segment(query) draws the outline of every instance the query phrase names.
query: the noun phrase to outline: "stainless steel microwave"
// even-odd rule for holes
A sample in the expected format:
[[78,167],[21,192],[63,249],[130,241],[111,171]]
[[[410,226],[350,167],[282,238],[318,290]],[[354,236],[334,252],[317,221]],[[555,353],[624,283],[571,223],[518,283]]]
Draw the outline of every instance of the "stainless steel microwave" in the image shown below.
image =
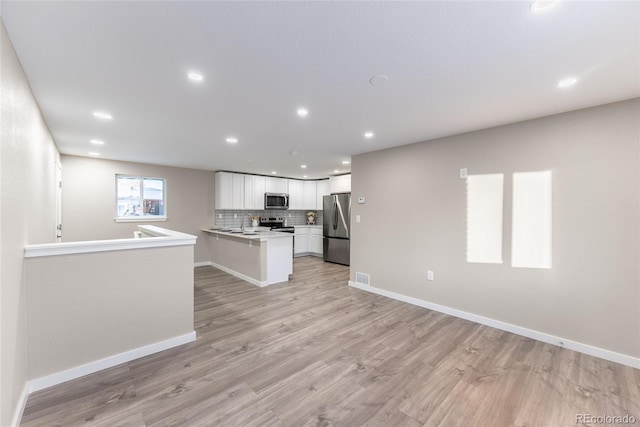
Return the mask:
[[289,195],[285,193],[265,193],[265,197],[264,210],[274,209],[278,209],[283,210],[289,209]]

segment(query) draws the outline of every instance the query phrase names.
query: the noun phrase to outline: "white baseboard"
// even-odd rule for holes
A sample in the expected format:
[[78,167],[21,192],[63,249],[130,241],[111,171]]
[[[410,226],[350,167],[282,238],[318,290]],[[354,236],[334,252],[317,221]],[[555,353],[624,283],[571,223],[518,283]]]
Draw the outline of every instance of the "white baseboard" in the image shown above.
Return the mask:
[[27,393],[31,393],[87,375],[133,360],[143,357],[184,344],[195,341],[196,337],[195,331],[179,336],[111,356],[92,362],[43,377],[28,381],[26,388]]
[[210,266],[213,264],[209,261],[206,261],[202,262],[195,262],[194,264],[194,268],[205,266]]
[[26,383],[17,403],[15,411],[10,425],[14,427],[18,427],[20,425],[25,408],[28,396],[28,386]]
[[264,287],[270,284],[266,281],[260,281],[256,279],[241,273],[213,262],[211,262],[208,264],[225,272],[259,287]]
[[396,293],[351,281],[349,281],[349,286],[400,301],[478,323],[554,345],[570,349],[582,353],[635,368],[640,370],[640,358],[622,354],[608,350],[530,329],[467,312]]

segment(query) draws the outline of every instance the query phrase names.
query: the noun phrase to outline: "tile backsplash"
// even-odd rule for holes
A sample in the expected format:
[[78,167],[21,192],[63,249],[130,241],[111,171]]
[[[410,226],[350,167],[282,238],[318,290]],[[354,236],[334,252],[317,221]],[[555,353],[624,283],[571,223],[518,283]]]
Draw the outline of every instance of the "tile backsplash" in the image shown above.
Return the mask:
[[[306,215],[309,210],[224,210],[215,210],[215,224],[213,225],[234,228],[238,228],[244,223],[245,227],[251,225],[249,215],[253,216],[268,217],[283,217],[287,221],[287,225],[291,226],[296,225],[307,225],[307,217]],[[316,214],[315,225],[322,225],[323,217],[323,210],[315,210]],[[233,218],[235,213],[238,218]]]

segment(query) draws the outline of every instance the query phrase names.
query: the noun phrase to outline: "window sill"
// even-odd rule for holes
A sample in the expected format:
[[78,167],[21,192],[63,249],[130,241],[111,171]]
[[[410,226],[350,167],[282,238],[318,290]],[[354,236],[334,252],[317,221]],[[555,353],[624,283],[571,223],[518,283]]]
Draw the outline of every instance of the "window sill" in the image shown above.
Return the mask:
[[143,216],[141,217],[117,217],[113,218],[114,222],[118,223],[122,222],[123,223],[148,222],[163,222],[168,220],[167,216]]

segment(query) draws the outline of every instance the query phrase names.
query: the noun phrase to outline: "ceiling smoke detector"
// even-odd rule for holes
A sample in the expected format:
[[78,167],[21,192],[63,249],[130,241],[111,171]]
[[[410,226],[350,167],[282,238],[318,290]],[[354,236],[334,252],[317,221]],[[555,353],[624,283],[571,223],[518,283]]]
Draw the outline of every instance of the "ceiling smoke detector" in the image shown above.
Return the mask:
[[389,81],[389,77],[385,75],[378,75],[370,78],[369,83],[373,86],[382,86],[386,85]]

